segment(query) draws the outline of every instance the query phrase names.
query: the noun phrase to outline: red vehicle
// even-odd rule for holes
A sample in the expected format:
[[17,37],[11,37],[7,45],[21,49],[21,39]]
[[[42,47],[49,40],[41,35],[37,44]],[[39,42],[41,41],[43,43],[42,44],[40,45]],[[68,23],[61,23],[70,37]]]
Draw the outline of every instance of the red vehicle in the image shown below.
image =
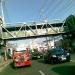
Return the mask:
[[14,67],[18,67],[30,65],[29,66],[31,65],[31,57],[30,53],[26,50],[18,50],[20,51],[14,50],[13,53],[13,59]]

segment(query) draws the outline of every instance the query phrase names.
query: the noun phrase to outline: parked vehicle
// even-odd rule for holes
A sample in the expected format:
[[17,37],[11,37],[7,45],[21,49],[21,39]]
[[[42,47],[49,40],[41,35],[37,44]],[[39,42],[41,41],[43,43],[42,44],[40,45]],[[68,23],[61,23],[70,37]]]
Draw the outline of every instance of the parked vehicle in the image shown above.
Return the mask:
[[15,50],[13,52],[13,61],[14,67],[26,66],[29,65],[30,67],[31,63],[31,57],[30,53],[26,50],[22,49],[24,50],[17,50],[19,51]]
[[58,63],[64,61],[70,61],[70,53],[67,51],[61,48],[53,48],[55,49],[47,50],[44,54],[44,60],[49,63]]

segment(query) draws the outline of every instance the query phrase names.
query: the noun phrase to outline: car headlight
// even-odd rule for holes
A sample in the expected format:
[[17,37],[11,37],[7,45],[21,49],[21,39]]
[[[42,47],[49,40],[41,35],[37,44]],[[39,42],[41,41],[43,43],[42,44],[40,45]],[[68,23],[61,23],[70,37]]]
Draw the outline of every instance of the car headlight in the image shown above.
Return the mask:
[[17,62],[20,60],[17,58],[14,60]]
[[17,56],[15,59],[16,62],[18,62],[20,58],[20,56]]
[[68,52],[67,55],[70,55]]
[[56,57],[56,55],[52,55],[52,57]]

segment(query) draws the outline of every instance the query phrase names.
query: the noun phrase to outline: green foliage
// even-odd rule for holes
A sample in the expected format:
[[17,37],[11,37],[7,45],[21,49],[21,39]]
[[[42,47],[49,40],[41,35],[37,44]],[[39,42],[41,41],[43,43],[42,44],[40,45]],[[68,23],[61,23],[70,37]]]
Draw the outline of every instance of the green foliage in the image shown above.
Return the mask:
[[68,16],[65,23],[67,27],[68,27],[70,32],[73,33],[74,33],[75,29],[75,16],[74,15],[70,15],[69,18]]

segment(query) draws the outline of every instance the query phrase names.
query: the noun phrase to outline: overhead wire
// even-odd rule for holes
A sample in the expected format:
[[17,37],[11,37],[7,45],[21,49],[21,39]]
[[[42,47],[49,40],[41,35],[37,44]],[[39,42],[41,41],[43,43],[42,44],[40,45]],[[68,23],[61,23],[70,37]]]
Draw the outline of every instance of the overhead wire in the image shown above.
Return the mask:
[[[70,9],[72,9],[72,6],[73,6],[73,0],[70,0],[69,3],[66,5],[66,7],[65,7],[66,9],[63,11],[63,14],[65,14],[65,16],[67,15],[68,16],[71,15],[71,13],[70,14],[67,13],[70,11]],[[68,21],[69,24],[71,24],[71,22],[70,21]],[[74,23],[73,19],[72,19],[72,22]],[[65,19],[65,23],[66,23],[66,19]],[[66,18],[68,18],[66,17]],[[67,14],[68,14],[68,15]],[[62,16],[63,17],[63,16]],[[63,26],[63,25],[62,26]]]
[[[69,2],[69,6],[66,8],[66,10],[64,10],[63,14],[65,14],[66,17],[67,19],[68,16],[71,15],[72,13],[69,14],[69,15],[67,15],[71,8],[72,9],[72,6],[73,6],[73,0],[70,0],[70,2]],[[69,24],[72,24],[69,22]],[[72,22],[73,22],[73,19]],[[66,21],[66,19],[65,20]],[[67,15],[67,16],[66,15]],[[62,17],[63,17],[63,16]]]
[[[47,7],[43,12],[45,19],[47,16],[45,16],[45,14],[46,13],[50,11],[48,10],[50,10],[52,14],[53,12],[56,8],[57,6],[61,4],[61,2],[60,4],[61,0],[59,0],[56,2],[57,1],[53,2],[53,0],[50,0],[50,3],[49,1]],[[45,13],[44,13],[44,12],[45,12]]]
[[[58,10],[58,7],[62,6],[63,7],[64,6],[64,8],[61,9],[64,10],[65,7],[64,5],[67,5],[68,4],[68,0],[66,0],[66,2],[64,3],[64,5],[63,5],[63,2],[61,2],[61,0],[58,0],[55,4],[54,6],[52,6],[52,8],[50,7],[50,5],[47,7],[45,11],[46,11],[46,13],[49,13],[51,11],[50,15],[52,13],[54,15],[53,13],[57,11],[58,12],[58,11],[60,12],[61,10],[60,9]],[[47,17],[50,17],[46,15],[46,19]],[[50,8],[52,9],[50,10]],[[50,10],[50,11],[47,10]],[[50,8],[49,7],[50,7]]]
[[[61,12],[61,9],[62,7],[65,7],[66,4],[69,2],[67,0],[62,0],[63,1],[58,3],[58,5],[53,9],[54,11],[52,13],[54,16],[58,14],[58,12]],[[62,10],[64,10],[63,8]],[[61,0],[60,0],[61,1]]]
[[47,10],[46,13],[46,14],[50,14],[48,13],[52,14],[57,8],[57,6],[61,4],[61,0],[58,0],[52,3],[54,4],[52,6],[48,6],[46,10]]
[[[64,15],[67,14],[68,9],[70,9],[70,7],[72,3],[71,3],[72,0],[68,2],[67,0],[66,3],[64,3],[64,5],[61,7],[62,9],[59,9],[59,11],[57,12],[55,15],[58,14],[58,12],[62,13],[63,12]],[[63,21],[62,27],[64,26],[64,23],[65,23],[66,19]],[[66,12],[65,10],[67,10]],[[61,17],[63,17],[62,15]],[[68,6],[69,5],[69,6]],[[67,9],[68,8],[68,9]],[[64,10],[64,11],[63,11]],[[61,11],[61,12],[60,11]],[[60,15],[60,14],[59,14]]]
[[[70,9],[70,7],[72,3],[71,2],[72,0],[70,0],[69,2],[67,1],[62,7],[62,9],[58,10],[61,11],[61,14],[63,12],[64,15],[67,13],[68,9]],[[62,28],[64,25],[66,21],[66,18],[64,20],[62,25]],[[65,11],[66,9],[67,11]],[[63,15],[61,17],[63,17]],[[67,9],[67,8],[69,8]],[[68,6],[69,5],[69,6]],[[63,11],[64,10],[64,11]],[[60,14],[59,15],[60,15]]]
[[[73,6],[73,0],[71,0],[71,2],[70,2],[68,7],[67,5],[67,7],[64,11],[65,15],[66,14],[70,11],[71,11],[71,10]],[[72,13],[71,12],[71,14],[72,14]]]
[[[72,3],[71,4],[72,0],[67,1],[62,7],[61,9],[59,9],[60,10],[55,13],[55,15],[59,13],[59,15],[64,14],[65,15],[66,14],[66,11],[65,10],[67,10],[68,11],[67,8],[69,8],[71,6]],[[69,10],[70,10],[70,9]],[[61,11],[61,12],[60,11]],[[60,13],[59,12],[60,12]],[[65,12],[65,13],[64,13]]]

